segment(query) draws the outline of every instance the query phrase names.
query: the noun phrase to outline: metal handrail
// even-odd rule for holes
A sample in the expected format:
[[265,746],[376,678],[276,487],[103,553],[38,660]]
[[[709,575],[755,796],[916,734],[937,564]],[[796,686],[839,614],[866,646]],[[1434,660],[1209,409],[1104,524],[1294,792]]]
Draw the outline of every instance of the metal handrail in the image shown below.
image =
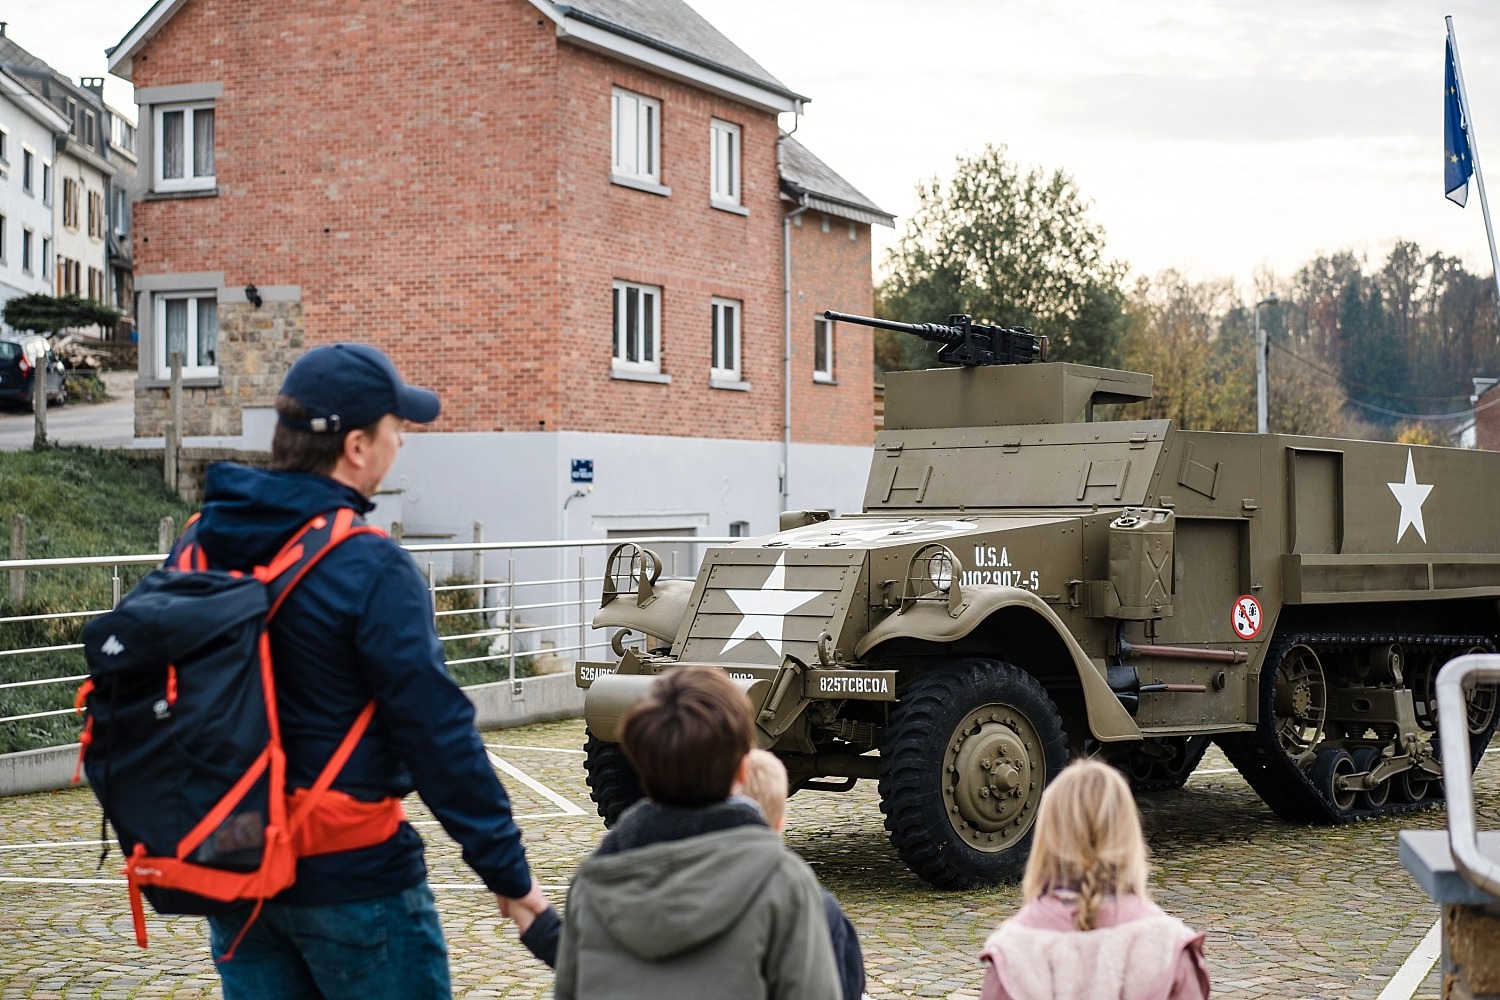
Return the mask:
[[[606,639],[591,640],[588,609],[604,576],[585,567],[585,551],[612,547],[622,543],[707,546],[736,542],[735,537],[670,535],[601,539],[570,539],[550,541],[463,541],[402,545],[414,557],[432,553],[510,552],[505,579],[439,585],[433,577],[433,562],[427,561],[428,588],[435,602],[439,592],[469,589],[479,591],[478,607],[433,611],[434,619],[504,613],[506,620],[491,628],[440,637],[444,643],[490,637],[507,639],[504,651],[446,660],[451,665],[509,660],[511,684],[515,684],[516,658],[544,652],[583,655],[589,648],[605,645]],[[120,566],[159,566],[167,556],[163,553],[147,554],[0,560],[0,570],[36,571],[100,567],[113,569],[113,603],[122,597]],[[552,573],[534,580],[517,580],[514,552],[556,550],[560,556],[570,549],[577,553],[578,573],[571,576]],[[5,617],[0,624],[67,618],[90,618],[104,613],[108,608],[77,610]],[[517,622],[518,613],[576,610],[577,620],[522,625]],[[577,596],[555,600],[518,602],[517,591],[538,587],[564,588]],[[54,645],[0,650],[0,657],[76,651],[83,647],[78,642]],[[5,689],[49,686],[82,680],[82,674],[65,677],[48,677],[0,684]],[[73,714],[75,709],[67,708],[0,717],[0,724]],[[555,637],[544,649],[524,651],[517,648],[517,639],[549,634]],[[504,604],[483,599],[489,589],[510,595]],[[564,639],[571,634],[577,637],[572,643]],[[691,574],[697,567],[681,567]]]
[[1447,804],[1447,819],[1450,851],[1457,869],[1469,883],[1500,898],[1500,865],[1485,856],[1478,846],[1472,779],[1468,763],[1471,759],[1465,686],[1478,681],[1500,682],[1500,654],[1467,654],[1450,661],[1441,668],[1436,681],[1438,718]]

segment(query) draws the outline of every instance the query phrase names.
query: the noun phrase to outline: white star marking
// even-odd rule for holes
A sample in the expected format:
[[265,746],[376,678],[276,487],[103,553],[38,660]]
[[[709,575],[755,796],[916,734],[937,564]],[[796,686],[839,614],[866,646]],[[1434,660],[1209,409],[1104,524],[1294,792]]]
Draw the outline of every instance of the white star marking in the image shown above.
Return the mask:
[[783,633],[786,615],[800,608],[821,595],[823,591],[787,590],[785,586],[785,553],[781,553],[764,586],[757,590],[725,590],[727,596],[744,617],[734,630],[720,653],[726,653],[732,648],[757,636],[769,644],[780,658],[783,654]]
[[1409,448],[1404,482],[1386,484],[1400,503],[1400,514],[1397,531],[1397,542],[1399,543],[1408,527],[1414,527],[1425,544],[1426,540],[1422,506],[1434,486],[1417,484],[1414,470],[1412,453]]

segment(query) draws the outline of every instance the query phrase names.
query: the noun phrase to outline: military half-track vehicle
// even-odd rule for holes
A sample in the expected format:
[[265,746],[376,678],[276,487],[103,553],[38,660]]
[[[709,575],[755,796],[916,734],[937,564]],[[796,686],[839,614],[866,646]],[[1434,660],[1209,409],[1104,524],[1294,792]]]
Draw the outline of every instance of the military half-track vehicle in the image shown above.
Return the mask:
[[588,688],[586,765],[593,797],[607,823],[641,793],[617,743],[620,717],[656,673],[687,665],[713,665],[741,682],[755,707],[759,741],[786,762],[794,789],[849,789],[860,779],[877,780],[889,840],[916,875],[949,889],[1020,876],[1042,790],[1072,756],[1097,755],[1120,765],[1142,791],[1180,786],[1214,740],[1272,810],[1292,822],[1336,823],[1440,802],[1444,767],[1473,767],[1497,725],[1495,689],[1471,690],[1467,718],[1440,721],[1468,727],[1471,761],[1440,759],[1434,683],[1440,667],[1458,654],[1496,650],[1500,621],[1500,453],[1300,436],[1184,431],[1166,420],[1094,419],[1096,407],[1149,399],[1151,375],[1061,363],[1038,363],[1045,352],[1026,331],[973,327],[959,316],[946,330],[954,368],[888,374],[884,428],[877,437],[861,514],[785,513],[778,533],[710,549],[694,582],[661,580],[659,558],[629,543],[611,552],[596,627],[614,629],[615,660],[577,664],[577,684]]

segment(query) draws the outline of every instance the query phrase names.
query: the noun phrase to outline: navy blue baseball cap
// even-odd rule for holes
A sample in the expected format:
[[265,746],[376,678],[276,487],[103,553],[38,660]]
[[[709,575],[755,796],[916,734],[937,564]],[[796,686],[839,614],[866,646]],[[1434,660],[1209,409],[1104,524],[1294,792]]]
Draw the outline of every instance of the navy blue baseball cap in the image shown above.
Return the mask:
[[434,392],[405,384],[386,354],[366,344],[342,343],[313,348],[294,363],[279,391],[303,406],[309,417],[305,421],[279,416],[281,424],[318,433],[347,431],[373,424],[389,413],[414,423],[430,423],[440,414],[440,400]]

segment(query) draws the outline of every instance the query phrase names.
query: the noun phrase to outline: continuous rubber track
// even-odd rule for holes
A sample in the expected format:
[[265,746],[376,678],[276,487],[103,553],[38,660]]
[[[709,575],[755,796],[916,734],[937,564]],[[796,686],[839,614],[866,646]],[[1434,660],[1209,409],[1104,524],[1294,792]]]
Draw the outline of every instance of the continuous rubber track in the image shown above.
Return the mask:
[[[1216,740],[1236,769],[1276,814],[1289,821],[1326,825],[1431,808],[1443,801],[1439,794],[1415,803],[1391,801],[1376,809],[1354,807],[1345,811],[1337,808],[1283,750],[1277,735],[1273,708],[1274,680],[1278,667],[1288,650],[1297,645],[1307,645],[1325,664],[1333,654],[1394,642],[1407,650],[1449,654],[1445,660],[1478,647],[1493,653],[1497,647],[1488,637],[1413,634],[1301,633],[1276,638],[1261,671],[1260,724],[1254,732],[1223,735]],[[1472,766],[1477,762],[1496,726],[1493,719],[1487,732],[1477,737],[1471,735]],[[1440,786],[1433,781],[1434,792]]]

